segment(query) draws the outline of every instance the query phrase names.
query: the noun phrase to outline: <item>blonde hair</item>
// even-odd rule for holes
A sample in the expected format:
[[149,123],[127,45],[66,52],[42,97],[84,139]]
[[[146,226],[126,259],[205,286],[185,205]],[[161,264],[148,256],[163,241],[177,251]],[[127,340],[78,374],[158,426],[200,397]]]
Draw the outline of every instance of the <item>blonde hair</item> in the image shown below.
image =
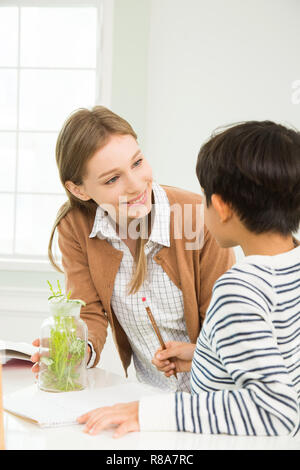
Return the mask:
[[[56,160],[59,172],[60,179],[68,198],[67,202],[59,209],[52,229],[48,246],[48,256],[51,263],[56,270],[63,272],[60,267],[56,264],[52,250],[53,240],[57,226],[71,209],[77,208],[88,213],[95,212],[97,205],[94,200],[83,201],[72,194],[65,186],[66,181],[71,181],[77,185],[82,184],[85,175],[87,163],[98,150],[105,146],[112,135],[130,135],[137,139],[137,136],[133,129],[127,121],[103,106],[96,106],[90,110],[82,108],[71,114],[64,124],[58,136],[56,147]],[[137,292],[141,286],[147,274],[146,258],[144,252],[144,246],[147,240],[141,236],[137,241],[136,251],[134,259],[135,268],[129,286],[129,295]]]

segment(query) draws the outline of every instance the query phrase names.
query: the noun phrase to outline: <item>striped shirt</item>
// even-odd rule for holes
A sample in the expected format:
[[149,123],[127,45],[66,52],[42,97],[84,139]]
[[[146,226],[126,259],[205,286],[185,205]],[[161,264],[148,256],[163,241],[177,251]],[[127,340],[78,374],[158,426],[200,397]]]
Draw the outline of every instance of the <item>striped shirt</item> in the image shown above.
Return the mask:
[[[159,342],[148,316],[141,298],[146,297],[164,341],[189,341],[184,314],[182,290],[178,289],[165,272],[153,259],[156,253],[164,246],[170,247],[170,206],[168,198],[163,188],[154,182],[152,186],[154,198],[154,220],[149,238],[145,246],[145,253],[147,257],[147,277],[137,294],[127,295],[127,289],[131,279],[134,266],[134,261],[129,249],[117,234],[115,228],[101,207],[97,208],[94,224],[90,237],[97,236],[108,241],[115,248],[123,252],[123,257],[115,280],[111,303],[114,313],[127,336],[133,351],[133,358],[137,379],[144,383],[150,384],[166,391],[190,391],[190,373],[180,374],[178,381],[174,377],[167,379],[151,362],[155,353],[160,346]],[[93,356],[88,364],[90,368],[93,364]]]
[[210,305],[198,339],[192,363],[191,378],[191,393],[178,393],[142,398],[139,409],[141,430],[167,430],[188,431],[196,433],[242,435],[265,435],[269,436],[295,434],[299,428],[300,380],[300,246],[290,251],[274,256],[249,256],[235,264],[232,268],[219,278],[215,284]]

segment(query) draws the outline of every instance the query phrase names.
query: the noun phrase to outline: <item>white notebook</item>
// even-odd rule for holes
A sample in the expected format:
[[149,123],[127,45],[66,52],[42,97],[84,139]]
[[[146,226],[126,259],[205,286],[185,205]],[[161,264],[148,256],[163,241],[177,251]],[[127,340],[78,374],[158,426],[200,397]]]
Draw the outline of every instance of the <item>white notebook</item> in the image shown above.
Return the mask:
[[3,408],[7,411],[36,423],[43,427],[52,427],[77,424],[76,418],[85,413],[99,407],[106,406],[138,400],[143,396],[156,394],[160,392],[158,390],[143,384],[135,383],[130,383],[95,389],[88,389],[80,391],[57,393],[44,392],[39,390],[37,384],[35,384],[3,397]]
[[8,360],[13,358],[25,360],[30,360],[31,355],[40,349],[26,342],[17,342],[0,340],[0,354],[4,363]]

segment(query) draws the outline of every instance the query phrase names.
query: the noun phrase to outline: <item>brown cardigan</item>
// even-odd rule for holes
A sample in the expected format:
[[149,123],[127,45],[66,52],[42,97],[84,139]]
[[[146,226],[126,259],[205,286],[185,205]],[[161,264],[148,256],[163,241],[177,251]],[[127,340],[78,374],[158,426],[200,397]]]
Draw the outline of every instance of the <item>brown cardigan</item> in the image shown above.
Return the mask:
[[[131,361],[132,349],[125,333],[118,321],[111,306],[111,299],[115,278],[124,253],[112,247],[108,241],[97,238],[89,238],[93,226],[95,214],[88,215],[78,209],[72,209],[61,221],[58,227],[59,243],[66,280],[66,291],[72,290],[72,298],[80,298],[86,302],[86,306],[82,308],[81,317],[87,324],[89,333],[89,339],[92,343],[96,352],[95,366],[98,362],[106,339],[108,322],[110,323],[114,340],[116,345],[126,374]],[[170,227],[170,247],[163,247],[154,257],[177,287],[182,290],[185,316],[187,331],[191,342],[195,343],[199,334],[211,296],[213,286],[216,280],[235,263],[235,258],[232,250],[220,248],[205,226],[203,248],[186,251],[185,246],[192,241],[186,238],[183,230],[183,239],[174,238],[174,214],[171,210]],[[165,190],[171,206],[175,204],[192,204],[194,216],[197,204],[201,204],[202,200],[200,195],[169,186],[162,186]],[[193,226],[194,230],[196,217],[193,217]]]

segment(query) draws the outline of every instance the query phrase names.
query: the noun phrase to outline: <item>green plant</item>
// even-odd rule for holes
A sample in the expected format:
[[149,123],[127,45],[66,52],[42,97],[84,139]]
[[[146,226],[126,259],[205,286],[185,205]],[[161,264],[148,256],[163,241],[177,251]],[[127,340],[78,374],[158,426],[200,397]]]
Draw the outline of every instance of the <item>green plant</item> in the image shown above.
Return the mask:
[[47,283],[48,283],[52,296],[51,294],[48,298],[48,301],[52,299],[57,299],[63,301],[63,300],[72,302],[73,303],[78,303],[84,306],[85,304],[86,306],[85,302],[79,299],[70,299],[71,293],[71,291],[69,291],[67,295],[62,293],[62,292],[59,280],[57,280],[57,284],[58,290],[59,291],[55,292],[51,283],[47,279]]
[[79,380],[80,374],[78,370],[85,357],[85,341],[77,337],[76,319],[71,314],[71,310],[76,304],[85,305],[83,301],[78,299],[70,300],[71,292],[66,295],[62,293],[59,281],[57,281],[58,291],[55,292],[50,282],[47,281],[50,288],[51,294],[48,299],[54,307],[53,324],[50,329],[50,335],[48,339],[49,342],[47,350],[49,355],[40,357],[44,367],[42,374],[43,387],[47,389],[65,391],[80,390],[82,386]]

